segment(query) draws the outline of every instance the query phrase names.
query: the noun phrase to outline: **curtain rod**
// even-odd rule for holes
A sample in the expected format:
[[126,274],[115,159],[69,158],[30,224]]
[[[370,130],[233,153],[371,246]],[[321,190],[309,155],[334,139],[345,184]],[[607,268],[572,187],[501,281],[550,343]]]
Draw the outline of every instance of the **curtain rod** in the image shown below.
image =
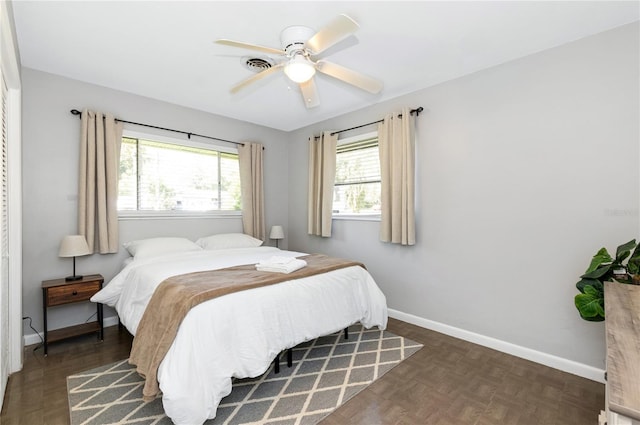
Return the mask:
[[[188,135],[188,139],[191,139],[191,136],[196,136],[209,139],[240,145],[244,146],[245,144],[241,142],[237,142],[205,135],[189,132],[167,128],[146,124],[119,119],[115,117],[115,121],[125,123],[141,126],[167,131],[184,134]],[[81,112],[76,109],[73,109],[69,112],[74,115],[78,115],[81,119]]]
[[[341,130],[333,132],[331,133],[332,137],[333,135],[345,132],[363,127],[379,123],[385,121],[382,119],[376,121],[360,125],[346,129]],[[415,113],[417,117],[422,111],[423,113],[424,108],[420,106],[420,107],[410,110],[410,114],[412,115]],[[398,114],[398,118],[402,118],[402,114]]]

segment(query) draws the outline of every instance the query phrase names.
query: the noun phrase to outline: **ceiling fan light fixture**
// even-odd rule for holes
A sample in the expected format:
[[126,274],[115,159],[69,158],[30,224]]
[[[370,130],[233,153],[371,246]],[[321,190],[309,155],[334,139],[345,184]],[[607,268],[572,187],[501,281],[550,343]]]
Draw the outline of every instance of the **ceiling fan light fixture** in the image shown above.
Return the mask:
[[[246,68],[258,73],[243,80],[231,87],[230,92],[236,93],[251,84],[270,76],[282,70],[291,81],[299,86],[305,106],[309,109],[319,106],[320,102],[314,76],[317,71],[322,74],[338,80],[374,94],[379,93],[383,87],[382,82],[366,75],[342,66],[316,57],[352,35],[360,26],[347,15],[341,14],[318,31],[305,26],[288,26],[280,33],[281,49],[226,39],[218,39],[216,43],[233,47],[247,49],[278,56],[278,59],[254,57],[246,57],[242,59]],[[292,84],[287,84],[291,90]]]
[[314,76],[315,72],[315,67],[313,63],[301,55],[296,55],[284,66],[284,71],[288,78],[297,83],[303,83],[310,80]]

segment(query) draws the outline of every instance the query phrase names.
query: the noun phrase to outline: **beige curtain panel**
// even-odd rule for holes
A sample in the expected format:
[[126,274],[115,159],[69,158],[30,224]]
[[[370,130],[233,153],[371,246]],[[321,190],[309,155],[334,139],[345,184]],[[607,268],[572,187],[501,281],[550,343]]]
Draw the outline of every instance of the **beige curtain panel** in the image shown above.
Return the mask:
[[256,238],[264,241],[266,238],[264,204],[263,171],[263,145],[258,143],[246,143],[238,147],[240,170],[243,229],[244,233]]
[[78,218],[79,233],[86,238],[90,251],[105,254],[118,252],[118,218],[117,211],[119,163],[123,124],[115,121],[114,117],[109,114],[84,110],[81,117],[80,171],[79,175]]
[[408,108],[404,108],[401,112],[386,116],[378,127],[379,148],[381,172],[381,218],[380,241],[406,245],[415,245],[415,134],[414,119]]
[[309,144],[308,217],[308,234],[325,237],[331,237],[333,193],[336,169],[336,161],[337,135],[331,135],[331,132],[326,131],[319,138],[309,137]]

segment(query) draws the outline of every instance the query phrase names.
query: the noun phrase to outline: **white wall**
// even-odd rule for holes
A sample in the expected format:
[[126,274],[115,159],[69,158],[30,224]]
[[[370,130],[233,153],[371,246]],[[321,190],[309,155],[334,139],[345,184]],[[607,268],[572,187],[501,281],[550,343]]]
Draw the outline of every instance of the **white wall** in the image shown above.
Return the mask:
[[[157,125],[237,141],[255,141],[265,144],[265,211],[267,228],[274,224],[286,224],[288,219],[288,193],[280,188],[287,186],[287,135],[279,131],[118,91],[57,76],[26,68],[23,72],[23,314],[32,317],[36,330],[42,331],[42,308],[41,281],[68,276],[72,270],[71,259],[57,257],[60,242],[65,235],[77,233],[77,185],[80,124],[78,117],[70,114],[70,110],[87,108],[111,113],[125,120]],[[120,220],[120,242],[150,236],[184,236],[192,239],[209,234],[242,230],[241,218],[219,218],[221,219]],[[81,274],[102,273],[107,281],[115,275],[127,255],[122,248],[118,254],[96,255],[76,258],[77,273]],[[84,322],[96,310],[93,305],[86,303],[82,305],[51,308],[48,316],[50,329]],[[125,124],[125,128],[150,133],[151,129]],[[25,334],[34,334],[30,329],[25,328]],[[286,247],[287,239],[281,244]]]
[[[639,236],[639,31],[636,23],[470,75],[292,133],[289,151],[289,245],[291,249],[350,257],[364,262],[386,295],[389,307],[429,323],[513,345],[598,369],[604,369],[604,324],[581,321],[574,305],[575,284],[588,265],[592,255],[603,245],[610,249]],[[326,129],[341,129],[376,120],[402,106],[425,107],[417,122],[417,244],[411,248],[379,243],[377,222],[334,220],[333,238],[325,239],[306,235],[307,137]]]

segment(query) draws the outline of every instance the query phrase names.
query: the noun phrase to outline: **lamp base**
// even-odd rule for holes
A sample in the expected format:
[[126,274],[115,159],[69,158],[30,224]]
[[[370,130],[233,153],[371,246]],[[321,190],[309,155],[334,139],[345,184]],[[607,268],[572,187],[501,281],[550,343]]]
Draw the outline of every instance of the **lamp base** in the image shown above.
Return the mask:
[[65,281],[77,281],[82,279],[84,277],[81,275],[72,275],[74,276],[69,276],[65,277]]

